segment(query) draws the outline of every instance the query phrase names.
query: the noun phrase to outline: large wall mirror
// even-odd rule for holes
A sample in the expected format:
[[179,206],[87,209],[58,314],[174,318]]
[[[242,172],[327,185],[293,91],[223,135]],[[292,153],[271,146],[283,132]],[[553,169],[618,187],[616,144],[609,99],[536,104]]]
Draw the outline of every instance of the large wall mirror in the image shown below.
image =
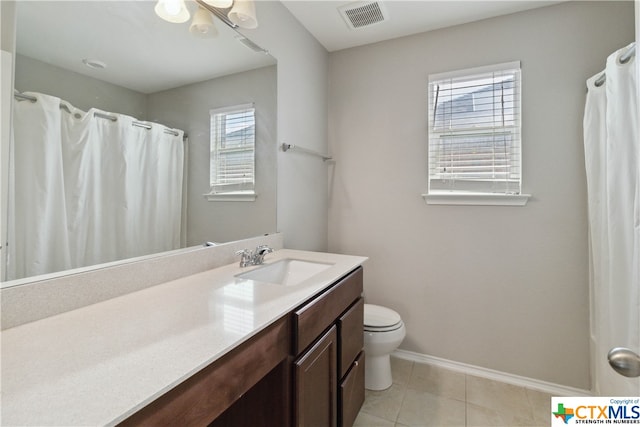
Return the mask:
[[[61,272],[88,266],[199,246],[206,242],[219,243],[276,232],[276,59],[213,16],[215,37],[203,37],[190,32],[191,20],[178,25],[161,20],[154,12],[154,1],[17,1],[16,41],[14,85],[12,157],[13,165],[10,170],[7,214],[9,253],[3,247],[3,286],[17,285],[37,275]],[[205,197],[210,191],[210,111],[226,107],[249,104],[255,106],[254,128],[234,131],[255,134],[255,200]],[[40,132],[71,134],[76,138],[72,150],[61,149],[47,135],[39,144],[26,149],[30,136]],[[128,124],[135,134],[132,140],[109,140],[114,135],[130,130],[103,130],[115,123]],[[72,127],[90,117],[97,117],[97,123],[80,128]],[[144,132],[155,135],[152,145],[138,140]],[[192,17],[199,8],[196,2],[186,1]],[[53,266],[37,267],[59,257],[66,258]],[[28,106],[41,103],[40,111],[23,112]],[[117,154],[110,151],[110,143],[124,146]],[[166,138],[171,138],[172,149],[161,151]],[[160,217],[171,217],[171,225],[155,222]],[[122,248],[123,241],[133,241],[135,249]],[[26,267],[20,258],[26,254],[31,257]],[[107,176],[98,176],[97,170],[107,170]],[[49,160],[56,156],[63,166]],[[179,205],[178,209],[169,213],[171,205]],[[102,186],[92,186],[94,181],[102,181]],[[97,134],[98,142],[87,142]],[[127,226],[121,218],[133,220]],[[60,180],[65,188],[53,185]],[[100,232],[105,240],[94,238]],[[61,254],[69,248],[70,255]]]

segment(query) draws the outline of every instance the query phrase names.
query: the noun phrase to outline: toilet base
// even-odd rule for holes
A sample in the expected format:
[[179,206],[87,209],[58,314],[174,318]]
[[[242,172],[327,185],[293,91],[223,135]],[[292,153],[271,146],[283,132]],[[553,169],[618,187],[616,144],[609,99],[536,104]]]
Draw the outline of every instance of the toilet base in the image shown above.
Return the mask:
[[371,356],[365,352],[365,388],[369,390],[378,391],[388,389],[392,384],[392,378],[390,360],[390,355],[375,356]]

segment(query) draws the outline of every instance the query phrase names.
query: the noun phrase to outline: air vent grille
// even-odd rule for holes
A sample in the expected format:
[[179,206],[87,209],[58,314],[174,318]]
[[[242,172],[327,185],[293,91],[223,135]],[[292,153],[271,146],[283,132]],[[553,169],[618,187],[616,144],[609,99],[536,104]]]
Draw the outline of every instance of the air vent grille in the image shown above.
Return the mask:
[[379,2],[357,2],[338,8],[348,26],[353,29],[361,28],[380,23],[387,19],[385,7]]

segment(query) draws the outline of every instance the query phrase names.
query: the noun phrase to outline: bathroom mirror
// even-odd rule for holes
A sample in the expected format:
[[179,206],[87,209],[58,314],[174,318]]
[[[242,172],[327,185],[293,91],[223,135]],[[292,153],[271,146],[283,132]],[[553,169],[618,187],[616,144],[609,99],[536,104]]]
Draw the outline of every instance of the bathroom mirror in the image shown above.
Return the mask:
[[[184,131],[188,136],[185,149],[182,220],[180,248],[200,246],[205,242],[219,243],[276,232],[276,59],[213,16],[216,37],[199,37],[190,32],[191,20],[181,24],[167,23],[154,13],[155,1],[18,1],[16,5],[16,45],[14,86],[17,91],[43,93],[57,97],[84,112],[94,108],[107,112],[125,114],[141,122],[153,122]],[[256,201],[209,201],[205,196],[209,191],[209,161],[210,109],[253,103],[256,109],[255,136]],[[4,286],[23,283],[24,277],[3,277]],[[192,17],[198,9],[197,2],[186,1]],[[19,240],[8,244],[20,246]]]

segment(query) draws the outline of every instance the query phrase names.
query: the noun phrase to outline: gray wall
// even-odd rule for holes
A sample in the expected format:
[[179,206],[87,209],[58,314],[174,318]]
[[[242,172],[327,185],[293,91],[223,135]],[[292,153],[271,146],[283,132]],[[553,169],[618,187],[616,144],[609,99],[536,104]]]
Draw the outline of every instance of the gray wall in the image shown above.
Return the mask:
[[2,19],[2,25],[0,28],[0,48],[5,51],[13,53],[15,50],[15,38],[16,16],[16,5],[15,1],[5,1],[0,2],[0,16]]
[[71,103],[74,107],[87,111],[91,108],[96,108],[109,112],[114,112],[129,115],[141,120],[146,120],[146,95],[142,93],[67,70],[21,55],[16,55],[15,76],[15,88],[20,91],[34,91],[58,97]]
[[[278,131],[278,143],[286,142],[322,152],[327,152],[328,53],[291,14],[279,1],[257,1],[256,5],[259,27],[254,30],[241,30],[252,40],[268,50],[278,61]],[[318,158],[292,152],[283,152],[279,149],[278,154],[277,204],[278,216],[278,230],[284,234],[285,248],[323,251],[327,249],[328,207],[327,173],[329,165]]]
[[[187,131],[189,136],[188,202],[187,211],[187,246],[200,244],[206,241],[223,242],[276,232],[276,189],[277,171],[276,158],[277,150],[276,129],[277,125],[276,108],[276,65],[215,79],[149,95],[148,100],[148,113],[150,121],[156,121]],[[255,104],[256,114],[256,200],[252,202],[209,202],[202,196],[209,192],[210,126],[210,109],[243,104],[251,102]]]
[[[330,57],[329,136],[331,151],[338,160],[330,180],[329,251],[370,256],[365,269],[365,301],[386,305],[400,312],[409,331],[401,349],[582,389],[589,389],[589,315],[586,186],[582,140],[582,124],[587,78],[601,71],[608,54],[634,40],[633,2],[571,2],[332,53]],[[427,78],[429,74],[515,60],[521,60],[523,85],[523,191],[533,195],[526,207],[445,206],[426,205],[421,196],[427,189]]]

